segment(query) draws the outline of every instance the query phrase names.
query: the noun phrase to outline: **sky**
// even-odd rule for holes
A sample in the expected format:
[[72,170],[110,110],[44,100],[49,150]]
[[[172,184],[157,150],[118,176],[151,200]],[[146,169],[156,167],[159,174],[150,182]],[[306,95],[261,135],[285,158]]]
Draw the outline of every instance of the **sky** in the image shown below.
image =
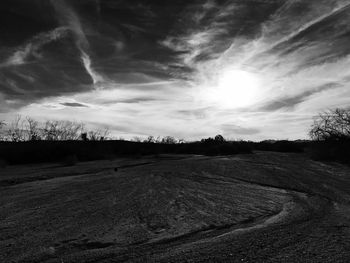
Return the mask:
[[350,0],[340,0],[133,0],[1,0],[0,7],[0,120],[10,121],[15,115],[19,114],[41,120],[72,120],[86,123],[90,127],[109,128],[113,136],[127,138],[153,136],[170,136],[191,140],[222,134],[225,138],[254,140],[275,139],[306,139],[313,117],[319,112],[330,108],[350,106]]

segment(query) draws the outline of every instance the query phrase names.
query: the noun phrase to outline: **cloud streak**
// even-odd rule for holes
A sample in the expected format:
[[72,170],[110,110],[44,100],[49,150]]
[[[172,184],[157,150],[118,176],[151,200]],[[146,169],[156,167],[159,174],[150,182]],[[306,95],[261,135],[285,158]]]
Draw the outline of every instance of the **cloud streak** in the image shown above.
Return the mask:
[[79,108],[84,107],[88,107],[87,105],[75,102],[67,102],[63,103],[60,103],[61,105],[69,107],[77,107]]
[[28,62],[28,58],[31,57],[36,58],[40,58],[40,49],[45,45],[51,42],[56,41],[65,36],[67,32],[67,29],[63,27],[59,27],[51,31],[39,34],[30,40],[23,46],[18,48],[5,62],[0,64],[0,68],[2,67],[17,66],[22,65]]
[[90,55],[89,56],[90,45],[78,16],[70,6],[63,0],[50,0],[55,9],[57,13],[58,17],[60,21],[63,25],[68,27],[73,33],[75,38],[75,42],[77,47],[81,53],[81,59],[85,68],[87,72],[90,76],[92,80],[95,87],[99,83],[103,82],[104,78],[92,67],[92,61]]

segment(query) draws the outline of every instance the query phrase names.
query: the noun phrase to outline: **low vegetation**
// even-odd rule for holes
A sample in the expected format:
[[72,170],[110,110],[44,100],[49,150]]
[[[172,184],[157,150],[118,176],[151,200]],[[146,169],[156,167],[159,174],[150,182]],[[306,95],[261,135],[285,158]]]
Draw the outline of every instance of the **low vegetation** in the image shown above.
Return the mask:
[[300,153],[306,151],[316,160],[336,161],[344,163],[350,163],[350,109],[334,109],[322,113],[316,117],[310,131],[310,137],[312,141],[303,140],[293,141],[284,140],[280,141],[270,140],[258,142],[244,141],[228,141],[222,135],[218,135],[193,142],[187,142],[170,136],[162,137],[149,136],[145,139],[137,137],[130,141],[120,139],[116,140],[110,139],[108,129],[102,130],[87,130],[84,124],[70,121],[48,121],[41,123],[29,117],[25,118],[18,116],[10,123],[0,122],[0,157],[2,163],[11,164],[46,162],[61,162],[67,165],[73,165],[79,161],[87,161],[113,158],[119,156],[136,156],[166,154],[196,154],[212,156],[219,155],[231,155],[241,153],[251,153],[255,150],[263,151],[290,152]]
[[71,121],[66,121],[50,120],[41,123],[34,119],[29,117],[24,118],[18,114],[11,123],[6,124],[4,121],[0,121],[0,141],[22,142],[29,141],[75,141],[79,140],[90,141],[99,141],[108,139],[109,131],[108,129],[102,130],[87,130],[85,124]]

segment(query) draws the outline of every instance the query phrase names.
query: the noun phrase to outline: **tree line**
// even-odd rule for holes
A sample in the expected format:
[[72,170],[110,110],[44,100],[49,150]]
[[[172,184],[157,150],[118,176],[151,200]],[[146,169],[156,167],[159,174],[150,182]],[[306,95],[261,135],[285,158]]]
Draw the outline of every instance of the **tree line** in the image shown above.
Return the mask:
[[[18,116],[11,123],[0,122],[0,134],[1,139],[0,146],[0,161],[9,164],[17,164],[47,162],[54,162],[67,159],[78,161],[87,161],[111,158],[118,156],[135,156],[169,154],[198,154],[211,156],[220,155],[249,154],[255,150],[264,151],[287,152],[304,152],[310,155],[314,160],[335,161],[350,164],[350,109],[335,109],[323,112],[316,116],[309,132],[311,140],[287,141],[289,140],[256,142],[248,141],[234,141],[226,140],[222,135],[218,135],[193,142],[187,142],[170,136],[160,137],[149,136],[145,140],[137,136],[130,141],[121,139],[113,140],[109,135],[109,130],[87,130],[84,124],[70,121],[52,121],[39,122],[31,118]],[[14,142],[27,142],[25,143],[12,143]]]
[[[11,122],[7,123],[4,121],[0,121],[0,141],[20,142],[31,141],[104,141],[114,139],[110,136],[110,132],[108,128],[104,129],[88,130],[85,124],[80,122],[61,120],[48,120],[44,122],[40,122],[30,117],[24,117],[18,114]],[[182,139],[176,139],[175,137],[169,136],[161,137],[149,136],[145,139],[138,137],[133,137],[130,141],[137,142],[149,143],[172,144],[183,143],[186,141]],[[120,140],[124,140],[121,137]]]
[[22,142],[27,141],[74,141],[78,140],[89,141],[98,141],[107,140],[109,137],[109,130],[107,129],[87,130],[85,125],[82,123],[72,121],[50,120],[44,122],[40,122],[30,117],[22,117],[21,115],[17,115],[11,123],[5,123],[4,121],[0,121],[0,141]]
[[[52,141],[74,141],[78,140],[89,141],[98,141],[111,139],[109,129],[87,130],[85,124],[72,121],[48,120],[44,122],[40,122],[30,117],[24,117],[17,115],[12,122],[8,123],[0,120],[0,141],[7,141],[17,142],[26,141],[37,141],[41,140]],[[350,139],[350,108],[337,108],[324,111],[314,117],[314,121],[309,131],[310,138],[315,141],[337,141]],[[171,136],[160,137],[148,136],[145,140],[140,137],[134,137],[131,141],[137,142],[170,144],[185,143],[185,140],[181,139],[179,140]],[[201,139],[201,143],[224,142],[225,138],[221,135],[217,135],[213,138]]]

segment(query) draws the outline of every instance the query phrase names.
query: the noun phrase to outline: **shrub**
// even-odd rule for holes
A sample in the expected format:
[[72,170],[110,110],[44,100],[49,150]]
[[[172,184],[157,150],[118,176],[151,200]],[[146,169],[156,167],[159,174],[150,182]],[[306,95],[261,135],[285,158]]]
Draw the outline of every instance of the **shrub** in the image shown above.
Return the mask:
[[348,141],[317,141],[313,142],[309,148],[307,150],[312,159],[320,161],[332,161],[339,162],[345,164],[350,164],[350,140]]
[[265,151],[284,152],[288,152],[299,153],[304,152],[304,148],[306,147],[307,143],[308,142],[300,141],[294,141],[283,140],[279,141],[263,141],[255,144],[255,148],[256,150]]

